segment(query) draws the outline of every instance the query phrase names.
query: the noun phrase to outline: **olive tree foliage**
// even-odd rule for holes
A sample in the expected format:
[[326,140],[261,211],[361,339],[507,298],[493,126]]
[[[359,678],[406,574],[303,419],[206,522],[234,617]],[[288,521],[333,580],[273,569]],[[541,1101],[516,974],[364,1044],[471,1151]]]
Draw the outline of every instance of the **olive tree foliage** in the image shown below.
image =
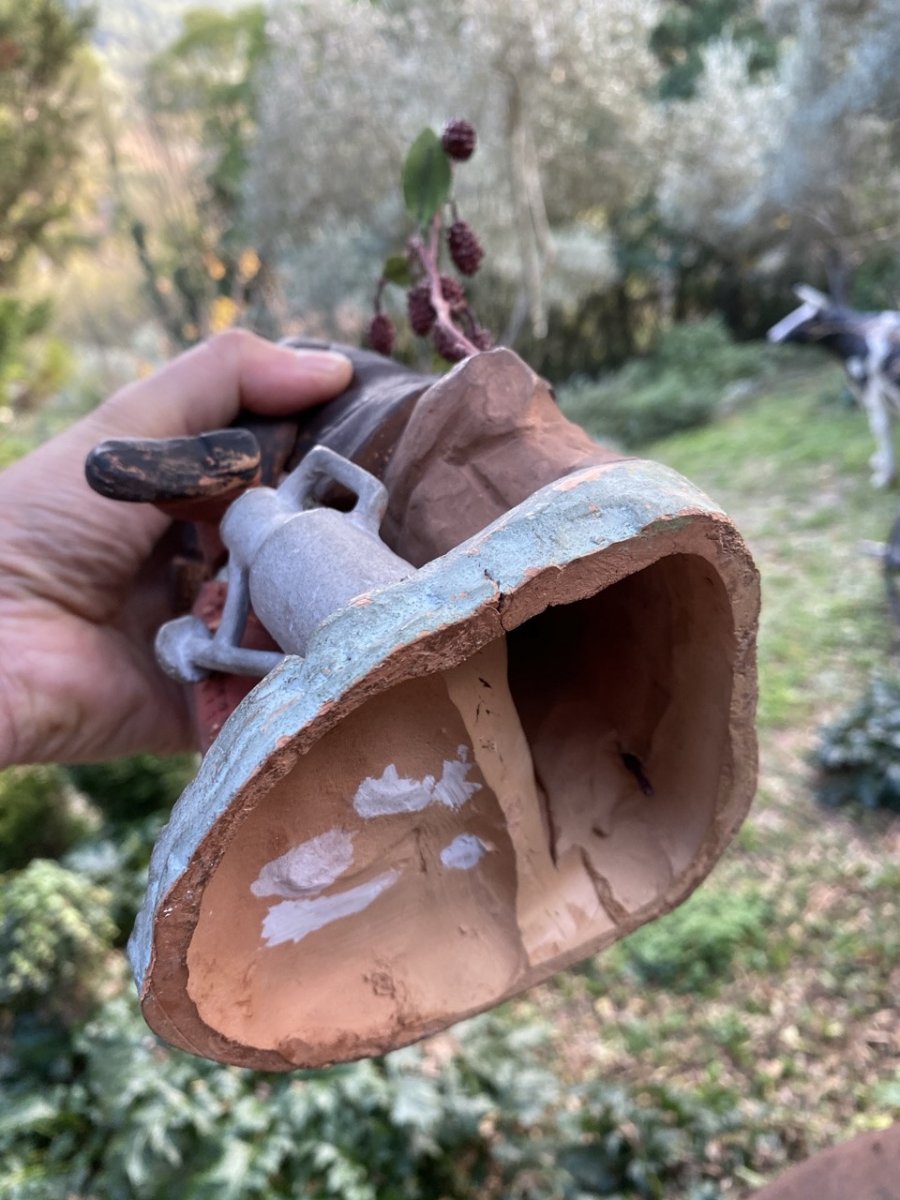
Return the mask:
[[896,119],[900,112],[900,80],[895,69],[900,51],[900,31],[895,0],[773,0],[760,8],[781,48],[773,71],[752,74],[748,68],[748,50],[726,39],[705,48],[703,73],[692,98],[669,107],[669,147],[659,192],[660,209],[671,226],[722,253],[754,257],[773,272],[795,263],[838,284],[842,275],[900,234],[897,198],[900,181]]
[[265,246],[255,245],[242,219],[242,190],[248,146],[255,133],[256,73],[267,52],[265,11],[262,5],[248,4],[226,12],[206,7],[185,13],[179,35],[145,64],[140,118],[119,131],[118,143],[111,148],[120,218],[127,225],[153,308],[173,347],[182,348],[239,320],[271,335],[278,331],[270,306],[273,292]]
[[900,230],[897,118],[900,114],[900,78],[895,67],[900,56],[900,28],[895,0],[806,0],[787,15],[789,44],[782,60],[780,75],[789,100],[776,153],[770,156],[769,170],[752,201],[754,216],[787,213],[793,237],[807,243],[815,241],[824,246],[831,262],[844,269],[857,265],[880,237],[895,240]]
[[64,226],[72,211],[82,179],[78,170],[84,156],[83,137],[93,98],[95,67],[85,44],[92,20],[87,11],[70,11],[61,0],[38,0],[30,4],[0,0],[0,288],[15,285],[26,256],[34,249],[52,250],[59,239],[72,231]]
[[717,251],[747,249],[747,243],[758,240],[760,229],[747,219],[745,210],[751,197],[759,196],[766,185],[770,159],[777,153],[786,105],[785,90],[780,80],[772,74],[751,78],[748,69],[749,48],[728,38],[713,41],[702,53],[703,69],[691,98],[670,105],[667,111],[667,154],[661,170],[658,198],[662,218],[674,229]]
[[379,253],[402,246],[406,230],[399,195],[400,166],[411,141],[425,123],[437,128],[449,117],[463,116],[477,125],[479,152],[459,177],[459,214],[476,228],[487,249],[485,276],[504,286],[519,314],[540,330],[549,300],[578,298],[610,281],[616,270],[611,230],[616,215],[654,184],[662,128],[659,112],[650,97],[660,69],[647,44],[659,11],[659,0],[559,0],[551,6],[535,0],[463,0],[447,5],[401,0],[374,5],[331,0],[282,0],[271,12],[268,33],[273,53],[261,91],[260,124],[247,182],[250,217],[265,239],[279,239],[294,272],[292,301],[308,309],[334,309],[364,279],[374,279]]
[[49,302],[37,302],[29,279],[39,252],[58,261],[69,250],[76,235],[75,211],[88,194],[86,131],[96,103],[97,65],[86,44],[92,16],[59,0],[0,0],[0,413],[31,411],[58,386],[68,369],[64,347],[35,336],[45,332],[51,312]]

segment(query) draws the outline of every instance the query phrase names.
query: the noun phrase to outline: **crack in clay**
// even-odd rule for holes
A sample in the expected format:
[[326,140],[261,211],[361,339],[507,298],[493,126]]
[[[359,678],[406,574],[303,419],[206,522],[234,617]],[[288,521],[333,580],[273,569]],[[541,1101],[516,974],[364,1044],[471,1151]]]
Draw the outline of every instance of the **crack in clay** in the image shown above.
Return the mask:
[[[522,948],[532,966],[556,954],[574,938],[576,928],[588,922],[587,910],[562,898],[575,881],[562,879],[554,858],[546,795],[536,780],[533,757],[508,685],[506,640],[499,639],[480,650],[468,666],[478,666],[477,686],[469,671],[454,670],[445,674],[450,698],[459,711],[474,744],[477,766],[500,806],[515,856],[516,884],[516,917]],[[492,702],[478,707],[479,691],[490,678]],[[593,884],[588,876],[583,883],[595,905]]]
[[629,915],[628,909],[615,899],[611,886],[607,880],[597,869],[584,847],[579,847],[578,852],[585,870],[590,878],[596,892],[598,901],[614,924],[619,926],[628,919]]
[[537,764],[532,760],[533,773],[536,793],[541,807],[541,811],[549,833],[549,852],[554,868],[559,869],[557,847],[560,836],[560,831],[556,822],[548,793]]

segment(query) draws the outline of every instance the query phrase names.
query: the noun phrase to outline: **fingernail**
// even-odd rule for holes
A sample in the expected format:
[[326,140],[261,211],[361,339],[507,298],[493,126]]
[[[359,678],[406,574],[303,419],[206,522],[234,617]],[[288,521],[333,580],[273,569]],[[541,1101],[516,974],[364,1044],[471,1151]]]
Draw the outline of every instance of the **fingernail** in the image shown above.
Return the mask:
[[293,352],[301,362],[304,373],[313,373],[327,378],[342,379],[348,375],[348,371],[352,371],[352,364],[346,356],[338,352],[297,348]]

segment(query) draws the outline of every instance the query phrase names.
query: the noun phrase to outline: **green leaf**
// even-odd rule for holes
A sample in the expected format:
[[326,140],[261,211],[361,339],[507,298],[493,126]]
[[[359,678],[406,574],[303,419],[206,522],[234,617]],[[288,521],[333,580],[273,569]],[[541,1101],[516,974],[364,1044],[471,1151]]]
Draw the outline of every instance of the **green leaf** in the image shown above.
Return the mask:
[[384,264],[382,272],[383,278],[389,282],[402,287],[409,287],[412,283],[412,278],[407,257],[399,254],[388,257]]
[[452,176],[450,164],[437,135],[430,129],[425,129],[414,142],[407,156],[402,176],[404,198],[409,215],[423,227],[429,223],[449,196]]

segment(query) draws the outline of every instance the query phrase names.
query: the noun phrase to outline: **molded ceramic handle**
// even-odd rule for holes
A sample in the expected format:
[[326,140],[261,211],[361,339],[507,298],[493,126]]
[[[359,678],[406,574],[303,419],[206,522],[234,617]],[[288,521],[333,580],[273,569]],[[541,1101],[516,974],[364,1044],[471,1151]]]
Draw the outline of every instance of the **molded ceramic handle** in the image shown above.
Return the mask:
[[376,534],[387,509],[388,494],[384,485],[369,472],[325,446],[315,446],[305,457],[300,464],[283,482],[276,491],[279,495],[293,502],[300,509],[310,508],[316,497],[317,486],[323,483],[339,483],[357,496],[357,501],[351,512],[357,523]]

